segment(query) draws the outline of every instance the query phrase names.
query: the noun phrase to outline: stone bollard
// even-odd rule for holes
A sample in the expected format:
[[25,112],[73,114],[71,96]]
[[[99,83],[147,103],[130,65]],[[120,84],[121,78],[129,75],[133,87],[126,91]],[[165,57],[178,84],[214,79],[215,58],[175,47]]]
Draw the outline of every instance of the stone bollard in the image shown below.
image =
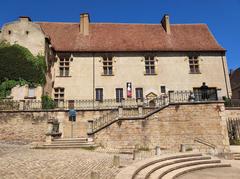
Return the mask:
[[120,157],[115,155],[114,154],[113,161],[113,166],[118,167],[120,166]]
[[160,154],[161,156],[161,151],[160,146],[156,146],[155,151],[155,155],[159,156]]
[[98,172],[92,171],[91,173],[91,177],[89,178],[94,179],[100,179],[100,176]]
[[181,147],[180,151],[182,152],[186,152],[186,145],[182,144],[181,143]]
[[133,158],[131,159],[135,160],[136,158],[136,150],[133,150]]

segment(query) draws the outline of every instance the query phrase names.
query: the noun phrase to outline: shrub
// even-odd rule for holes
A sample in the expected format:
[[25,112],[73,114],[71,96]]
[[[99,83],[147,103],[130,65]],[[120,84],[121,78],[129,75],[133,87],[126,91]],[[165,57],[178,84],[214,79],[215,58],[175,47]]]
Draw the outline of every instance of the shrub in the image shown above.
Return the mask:
[[45,95],[41,97],[42,101],[42,108],[45,109],[53,109],[57,106],[56,105],[54,101],[50,96],[46,95]]

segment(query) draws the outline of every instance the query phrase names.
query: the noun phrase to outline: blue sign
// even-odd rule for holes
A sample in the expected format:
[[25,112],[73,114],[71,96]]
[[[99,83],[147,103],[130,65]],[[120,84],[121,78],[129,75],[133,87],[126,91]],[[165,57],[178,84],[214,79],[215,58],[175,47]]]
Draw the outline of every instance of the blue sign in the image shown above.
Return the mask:
[[69,117],[76,117],[76,110],[72,109],[70,109],[69,112]]

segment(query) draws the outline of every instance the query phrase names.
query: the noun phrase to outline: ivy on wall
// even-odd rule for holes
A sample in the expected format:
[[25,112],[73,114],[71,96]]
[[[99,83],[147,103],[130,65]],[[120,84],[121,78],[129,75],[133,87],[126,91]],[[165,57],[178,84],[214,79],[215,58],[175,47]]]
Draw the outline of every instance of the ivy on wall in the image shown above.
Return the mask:
[[46,68],[45,57],[40,55],[34,56],[28,49],[17,44],[11,45],[10,44],[5,42],[1,42],[0,45],[0,98],[7,97],[10,93],[12,88],[16,86],[16,85],[20,85],[21,86],[27,84],[31,86],[44,85],[46,81],[45,76]]

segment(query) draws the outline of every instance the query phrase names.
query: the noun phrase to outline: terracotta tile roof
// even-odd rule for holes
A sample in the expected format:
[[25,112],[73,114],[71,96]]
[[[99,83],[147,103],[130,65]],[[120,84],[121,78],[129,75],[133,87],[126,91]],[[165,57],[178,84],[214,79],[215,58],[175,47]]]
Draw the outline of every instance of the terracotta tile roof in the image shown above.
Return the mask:
[[193,24],[189,25],[183,24],[175,25],[171,25],[171,34],[167,35],[161,24],[123,24],[101,23],[90,23],[90,29],[89,36],[84,36],[79,33],[79,23],[55,23],[39,22],[40,25],[45,34],[51,38],[51,43],[56,51],[73,51],[86,52],[95,51],[93,52],[108,51],[226,51],[217,42],[205,24]]

